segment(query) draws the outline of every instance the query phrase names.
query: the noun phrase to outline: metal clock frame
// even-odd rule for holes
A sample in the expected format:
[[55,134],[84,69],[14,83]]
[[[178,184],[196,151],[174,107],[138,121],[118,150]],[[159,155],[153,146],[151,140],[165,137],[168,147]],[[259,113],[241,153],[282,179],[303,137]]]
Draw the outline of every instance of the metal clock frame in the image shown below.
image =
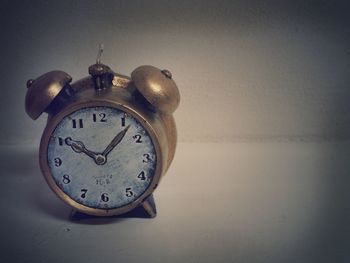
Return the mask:
[[[150,111],[145,105],[135,100],[135,88],[128,77],[116,74],[113,80],[113,85],[108,89],[98,92],[95,90],[93,81],[90,76],[72,84],[72,88],[76,93],[74,100],[68,103],[51,114],[49,114],[48,121],[43,133],[40,145],[39,156],[40,168],[50,188],[65,202],[78,211],[87,214],[97,216],[107,216],[123,214],[141,205],[151,217],[155,217],[155,211],[152,211],[152,207],[147,200],[159,184],[160,180],[170,165],[174,156],[176,144],[176,128],[174,119],[171,114],[164,114]],[[52,134],[56,127],[63,118],[81,108],[97,106],[106,106],[119,109],[136,118],[143,126],[149,134],[155,148],[156,156],[156,168],[154,176],[150,185],[142,195],[132,202],[126,205],[117,208],[109,209],[92,208],[81,204],[75,201],[60,189],[53,178],[48,163],[48,145]]]

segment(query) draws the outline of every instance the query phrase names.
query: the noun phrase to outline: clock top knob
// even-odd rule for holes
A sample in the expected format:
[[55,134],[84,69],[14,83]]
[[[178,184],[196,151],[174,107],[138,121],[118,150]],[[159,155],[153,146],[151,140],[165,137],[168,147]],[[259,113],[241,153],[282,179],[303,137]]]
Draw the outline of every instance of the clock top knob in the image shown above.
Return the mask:
[[99,47],[96,63],[92,65],[87,69],[89,73],[93,79],[95,85],[95,89],[98,90],[104,89],[110,87],[112,82],[113,75],[114,73],[109,66],[106,65],[101,63],[101,58],[103,51],[103,44],[100,44]]

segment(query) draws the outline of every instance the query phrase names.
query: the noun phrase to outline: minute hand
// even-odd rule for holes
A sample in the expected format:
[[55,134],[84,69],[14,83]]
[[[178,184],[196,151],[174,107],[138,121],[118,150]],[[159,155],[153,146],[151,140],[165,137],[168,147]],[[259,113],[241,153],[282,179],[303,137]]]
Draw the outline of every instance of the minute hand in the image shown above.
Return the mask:
[[115,147],[117,145],[121,142],[130,126],[129,124],[125,129],[118,133],[109,144],[103,152],[102,154],[104,157],[108,157],[107,156]]

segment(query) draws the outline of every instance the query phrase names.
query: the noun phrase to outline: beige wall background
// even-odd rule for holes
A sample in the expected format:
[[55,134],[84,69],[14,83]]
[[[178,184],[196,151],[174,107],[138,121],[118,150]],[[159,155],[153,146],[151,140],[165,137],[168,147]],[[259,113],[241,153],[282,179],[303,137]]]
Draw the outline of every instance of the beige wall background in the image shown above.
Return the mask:
[[181,93],[181,105],[175,114],[181,142],[214,141],[224,142],[277,140],[300,141],[344,140],[350,138],[350,45],[349,8],[345,2],[309,1],[65,1],[56,2],[47,1],[28,2],[4,1],[0,12],[3,52],[0,66],[1,71],[2,95],[0,99],[2,124],[0,144],[27,143],[37,144],[46,121],[45,115],[34,123],[24,112],[25,84],[27,80],[53,69],[64,70],[77,80],[87,75],[87,68],[96,58],[98,43],[104,43],[105,49],[102,61],[118,72],[129,75],[138,65],[147,64],[169,69],[173,74]]
[[[236,0],[197,1],[173,0],[75,1],[1,0],[0,5],[0,91],[0,209],[2,213],[0,221],[0,262],[130,262],[337,262],[350,262],[349,192],[350,176],[350,5],[349,1],[297,0],[262,1]],[[27,80],[54,69],[65,70],[76,80],[88,75],[88,66],[95,62],[98,45],[105,43],[104,62],[120,73],[129,74],[139,65],[148,64],[171,70],[181,91],[182,101],[176,113],[180,143],[174,161],[155,194],[159,214],[156,219],[148,220],[130,218],[91,220],[76,222],[67,219],[71,209],[55,197],[40,174],[37,149],[46,120],[46,115],[34,122],[24,112],[24,100]]]

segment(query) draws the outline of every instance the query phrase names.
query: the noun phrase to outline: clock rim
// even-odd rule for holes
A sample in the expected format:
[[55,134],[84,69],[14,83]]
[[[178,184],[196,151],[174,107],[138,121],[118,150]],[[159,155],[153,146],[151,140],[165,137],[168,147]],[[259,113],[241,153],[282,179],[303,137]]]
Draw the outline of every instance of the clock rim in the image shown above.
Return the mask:
[[[156,130],[151,124],[148,117],[140,111],[134,107],[114,101],[102,100],[90,100],[74,102],[63,109],[58,113],[50,118],[45,128],[40,142],[39,159],[40,167],[46,181],[55,194],[62,200],[69,205],[80,212],[91,215],[98,216],[108,216],[124,214],[132,210],[143,203],[153,192],[158,185],[164,168],[163,163],[163,159],[162,148],[160,144],[161,141]],[[155,170],[153,178],[149,186],[138,198],[131,202],[120,207],[110,209],[94,208],[81,204],[74,200],[57,185],[51,173],[51,170],[48,164],[48,149],[50,138],[57,126],[65,117],[78,110],[83,108],[96,107],[100,106],[115,108],[121,110],[129,114],[139,121],[143,128],[148,132],[155,150],[156,158]]]

